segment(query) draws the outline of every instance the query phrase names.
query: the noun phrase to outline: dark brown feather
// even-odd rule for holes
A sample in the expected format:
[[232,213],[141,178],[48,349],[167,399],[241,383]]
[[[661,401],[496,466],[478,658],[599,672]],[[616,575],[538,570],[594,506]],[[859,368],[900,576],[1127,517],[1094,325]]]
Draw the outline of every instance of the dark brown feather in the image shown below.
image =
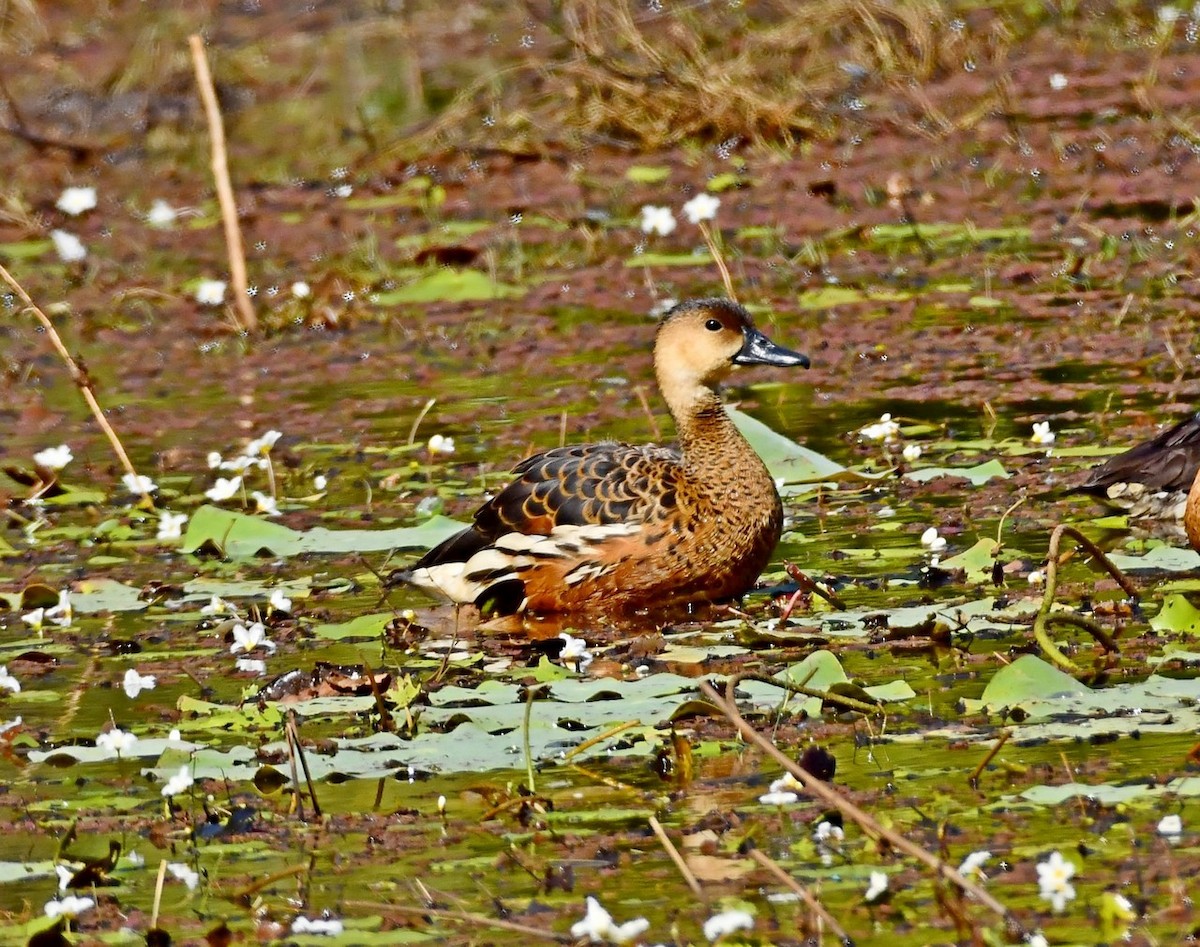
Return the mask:
[[616,442],[604,442],[596,444],[557,448],[525,459],[512,470],[518,477],[476,512],[473,525],[437,545],[411,568],[417,569],[449,562],[462,562],[506,534],[548,535],[555,526],[579,526],[652,521],[672,507],[680,471],[680,456],[677,451],[651,446],[636,447]]
[[1092,471],[1088,479],[1074,489],[1104,497],[1111,486],[1124,483],[1136,483],[1144,485],[1149,492],[1187,492],[1200,466],[1200,411],[1180,422],[1148,441],[1112,458]]

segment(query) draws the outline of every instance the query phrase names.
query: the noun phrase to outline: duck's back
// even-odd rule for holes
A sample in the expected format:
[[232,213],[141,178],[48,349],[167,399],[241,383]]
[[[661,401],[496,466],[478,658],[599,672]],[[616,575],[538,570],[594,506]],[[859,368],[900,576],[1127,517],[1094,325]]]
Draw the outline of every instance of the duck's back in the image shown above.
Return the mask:
[[675,450],[610,442],[552,450],[526,459],[513,470],[517,478],[477,511],[472,525],[433,548],[401,578],[455,601],[502,613],[526,609],[544,612],[596,609],[610,612],[689,601],[727,599],[743,592],[754,582],[779,538],[783,511],[768,477],[769,496],[747,496],[747,477],[732,469],[729,484],[703,482]]

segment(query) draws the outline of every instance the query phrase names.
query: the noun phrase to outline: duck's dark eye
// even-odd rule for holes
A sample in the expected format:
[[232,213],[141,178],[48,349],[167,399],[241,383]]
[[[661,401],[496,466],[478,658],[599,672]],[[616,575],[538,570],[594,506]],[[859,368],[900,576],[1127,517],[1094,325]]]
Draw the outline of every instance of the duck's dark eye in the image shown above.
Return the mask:
[[719,331],[723,329],[723,324],[718,320],[714,318],[707,320],[704,327],[710,331]]

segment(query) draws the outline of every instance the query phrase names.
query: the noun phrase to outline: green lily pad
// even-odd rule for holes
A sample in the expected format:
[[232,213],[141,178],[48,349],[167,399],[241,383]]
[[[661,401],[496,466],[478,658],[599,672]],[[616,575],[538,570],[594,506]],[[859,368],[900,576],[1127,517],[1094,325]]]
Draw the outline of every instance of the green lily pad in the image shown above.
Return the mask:
[[962,569],[967,573],[967,582],[987,581],[991,577],[997,543],[994,539],[985,537],[978,540],[973,546],[961,553],[940,562],[940,567],[948,571]]
[[981,701],[985,707],[992,710],[1015,707],[1033,699],[1048,700],[1071,695],[1085,694],[1090,691],[1084,684],[1040,658],[1026,654],[997,672],[984,690]]
[[870,480],[879,478],[852,471],[819,453],[811,450],[774,431],[764,423],[736,409],[728,408],[729,413],[734,423],[762,459],[773,477],[785,481],[781,493],[785,496],[798,491],[792,485],[807,483],[846,480]]
[[246,558],[259,555],[290,556],[306,553],[338,553],[386,551],[394,549],[431,547],[463,528],[464,524],[442,516],[436,516],[418,526],[383,530],[332,530],[320,527],[301,532],[263,518],[207,505],[198,509],[190,520],[181,548],[184,553],[195,552],[207,544],[214,546],[229,558]]
[[665,181],[670,177],[671,169],[665,166],[654,166],[634,165],[626,170],[625,179],[633,183],[644,184],[657,184]]
[[1150,621],[1151,627],[1158,631],[1182,632],[1194,634],[1200,631],[1200,611],[1183,595],[1178,593],[1167,596],[1160,610]]
[[495,282],[478,270],[441,268],[398,289],[371,295],[372,302],[379,306],[387,306],[441,302],[477,301],[520,296],[526,292],[525,288]]
[[665,267],[680,266],[707,266],[713,264],[713,259],[707,251],[683,254],[661,253],[642,253],[627,259],[624,265],[628,267],[636,267],[659,266]]
[[1006,479],[1011,476],[998,460],[993,459],[972,467],[924,467],[907,472],[903,476],[907,479],[919,482],[925,482],[942,476],[959,477],[969,480],[974,486],[979,486],[994,478]]

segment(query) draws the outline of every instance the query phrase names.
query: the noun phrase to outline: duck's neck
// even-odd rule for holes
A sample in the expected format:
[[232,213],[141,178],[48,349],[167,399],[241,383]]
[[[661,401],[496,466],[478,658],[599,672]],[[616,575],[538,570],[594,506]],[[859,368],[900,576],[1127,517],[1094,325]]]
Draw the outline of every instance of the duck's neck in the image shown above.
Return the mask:
[[767,475],[763,464],[731,419],[717,393],[708,387],[698,386],[684,399],[668,399],[668,406],[675,422],[682,452],[686,463],[696,468],[713,467],[726,472],[739,464],[749,465],[749,470]]

